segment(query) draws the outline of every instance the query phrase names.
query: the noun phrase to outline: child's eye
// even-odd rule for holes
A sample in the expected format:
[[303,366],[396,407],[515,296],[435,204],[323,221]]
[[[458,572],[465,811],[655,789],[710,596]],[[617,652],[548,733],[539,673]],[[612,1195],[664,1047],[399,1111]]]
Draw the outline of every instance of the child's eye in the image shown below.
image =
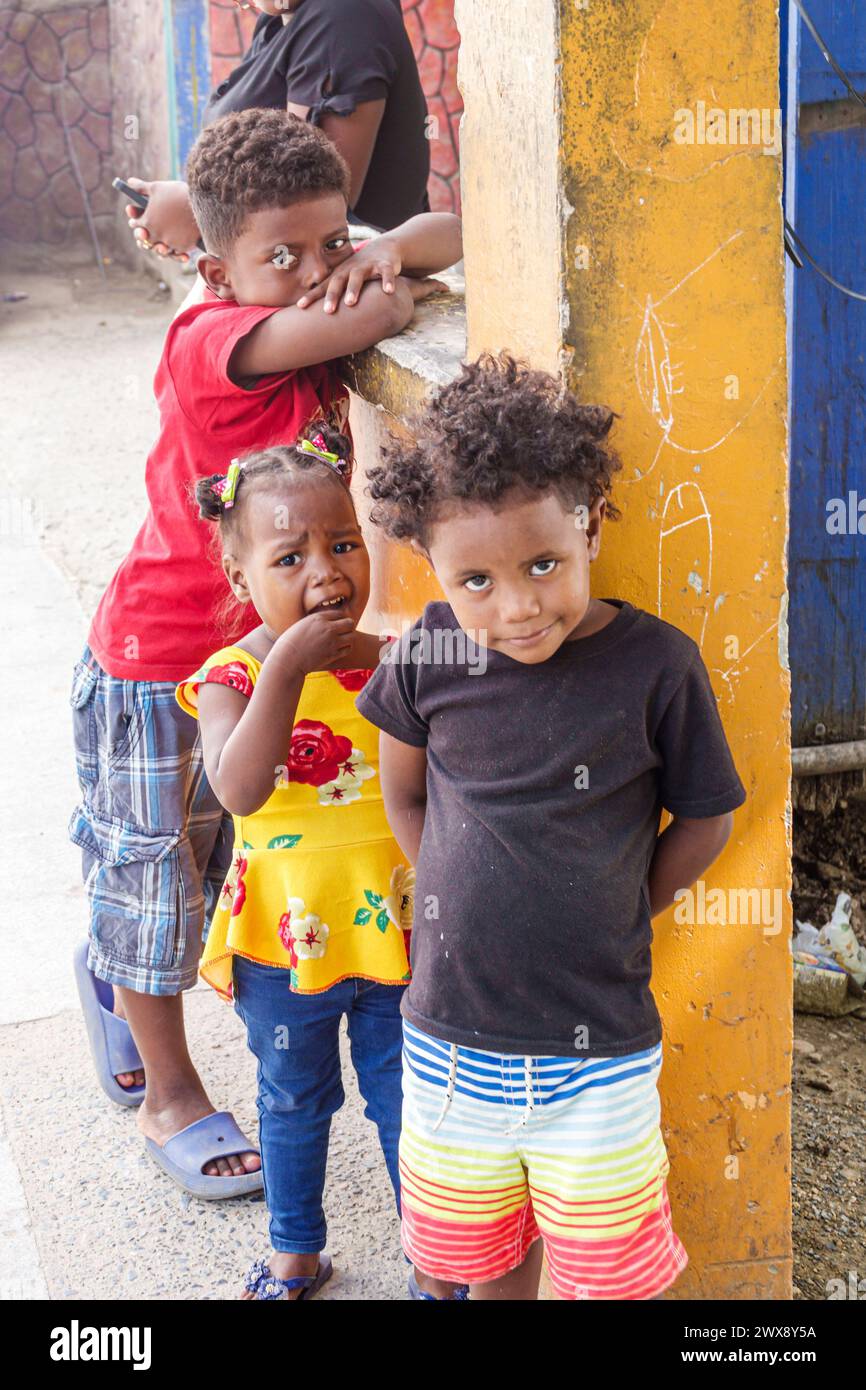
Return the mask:
[[490,582],[488,577],[479,574],[472,576],[464,582],[464,586],[471,592],[482,592]]
[[334,544],[334,554],[341,554],[348,553],[357,548],[357,544],[355,542],[347,541]]
[[286,246],[281,244],[275,248],[274,256],[271,259],[271,263],[275,268],[284,269],[294,269],[298,263],[298,258],[291,253]]
[[285,567],[293,567],[295,563],[299,563],[301,559],[300,552],[292,552],[280,558],[278,565]]
[[552,572],[558,562],[551,559],[545,559],[534,563],[531,567],[530,572],[531,575],[546,575]]
[[338,251],[343,249],[348,243],[348,237],[341,237],[333,239],[326,244],[326,250],[331,251]]

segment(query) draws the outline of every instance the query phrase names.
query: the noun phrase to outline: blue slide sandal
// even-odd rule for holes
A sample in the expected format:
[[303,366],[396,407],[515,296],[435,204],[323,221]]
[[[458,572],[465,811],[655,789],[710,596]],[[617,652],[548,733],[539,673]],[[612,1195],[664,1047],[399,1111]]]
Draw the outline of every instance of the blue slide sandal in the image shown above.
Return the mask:
[[145,1095],[145,1085],[123,1088],[115,1079],[116,1075],[141,1069],[143,1065],[127,1022],[113,1013],[113,991],[110,985],[96,978],[87,965],[88,942],[84,941],[75,949],[74,960],[75,975],[92,1057],[100,1085],[110,1099],[123,1106],[134,1107],[141,1104]]
[[263,1189],[262,1169],[234,1177],[206,1176],[202,1171],[203,1165],[216,1159],[247,1152],[258,1152],[256,1145],[245,1136],[230,1113],[223,1111],[208,1115],[181,1130],[162,1146],[148,1138],[144,1140],[146,1150],[155,1163],[183,1190],[203,1200],[221,1200],[258,1193]]

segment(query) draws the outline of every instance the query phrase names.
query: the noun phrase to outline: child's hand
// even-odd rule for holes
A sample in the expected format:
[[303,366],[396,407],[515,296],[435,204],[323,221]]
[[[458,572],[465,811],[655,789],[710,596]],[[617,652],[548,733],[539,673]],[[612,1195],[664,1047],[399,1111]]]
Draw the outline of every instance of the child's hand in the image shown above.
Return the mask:
[[324,313],[335,313],[342,297],[349,308],[357,302],[363,283],[373,279],[381,279],[383,291],[389,294],[394,292],[396,280],[402,269],[402,259],[399,245],[385,235],[374,239],[355,253],[331,273],[327,278],[297,301],[296,307],[303,309],[325,295]]
[[342,616],[339,608],[314,612],[299,621],[280,636],[274,646],[272,655],[287,656],[294,668],[306,675],[313,672],[338,668],[346,664],[346,659],[351,649],[355,626],[350,618]]
[[417,303],[435,294],[450,293],[449,286],[443,282],[430,278],[418,279],[411,277],[401,277],[402,282],[408,289],[413,299]]

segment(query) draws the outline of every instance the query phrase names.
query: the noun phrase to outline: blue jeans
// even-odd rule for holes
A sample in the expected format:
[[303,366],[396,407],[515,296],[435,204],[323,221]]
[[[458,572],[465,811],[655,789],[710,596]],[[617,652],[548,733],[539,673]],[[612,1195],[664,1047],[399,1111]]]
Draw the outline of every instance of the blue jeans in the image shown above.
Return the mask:
[[381,1146],[400,1211],[398,1155],[402,1099],[402,1030],[400,1003],[405,985],[382,985],[359,978],[348,979],[317,995],[291,993],[288,970],[260,965],[237,955],[233,957],[234,1006],[247,1028],[248,1046],[257,1059],[258,1098],[264,1190],[270,1218],[270,1238],[274,1251],[312,1254],[324,1250],[327,1231],[322,1199],[325,1180],[331,1118],[344,1102],[339,1049],[339,1026],[343,1013],[347,1015],[352,1060],[365,1104],[365,1115],[377,1125]]

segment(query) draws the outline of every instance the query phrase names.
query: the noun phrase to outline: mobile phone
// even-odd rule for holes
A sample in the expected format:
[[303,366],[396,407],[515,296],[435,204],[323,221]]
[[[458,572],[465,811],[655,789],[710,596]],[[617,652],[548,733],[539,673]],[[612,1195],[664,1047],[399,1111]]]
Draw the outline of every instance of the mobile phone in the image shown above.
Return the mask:
[[125,182],[119,178],[112,179],[112,187],[127,198],[129,202],[141,211],[146,209],[149,201],[146,195],[133,189]]

